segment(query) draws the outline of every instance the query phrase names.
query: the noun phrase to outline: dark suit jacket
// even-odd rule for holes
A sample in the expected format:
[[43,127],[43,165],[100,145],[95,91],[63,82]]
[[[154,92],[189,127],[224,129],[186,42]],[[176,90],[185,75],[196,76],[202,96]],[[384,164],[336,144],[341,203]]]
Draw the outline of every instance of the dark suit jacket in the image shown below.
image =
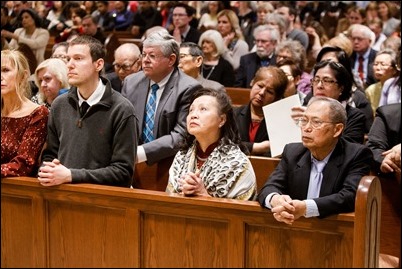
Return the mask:
[[[354,211],[356,190],[362,177],[369,174],[372,160],[372,154],[369,148],[363,145],[348,142],[341,138],[338,142],[323,171],[323,179],[319,197],[314,199],[318,207],[320,217],[325,217],[329,215]],[[311,152],[301,143],[290,143],[285,146],[280,162],[259,193],[258,200],[263,207],[265,204],[265,199],[270,193],[275,192],[289,195],[292,199],[305,200],[307,196],[311,166]]]
[[[182,140],[186,127],[186,119],[190,103],[190,99],[193,93],[201,87],[197,80],[187,75],[176,67],[168,81],[162,94],[156,110],[154,128],[153,132],[155,140],[144,144],[140,136],[138,145],[142,145],[145,151],[147,158],[147,163],[151,165],[163,159],[174,156],[178,149],[178,143]],[[139,121],[139,129],[141,135],[144,125],[145,110],[150,84],[150,79],[146,77],[143,71],[139,71],[126,77],[123,84],[122,95],[129,99],[134,106],[137,117]]]
[[[183,41],[182,39],[182,43],[187,42],[192,42],[198,44],[201,34],[196,28],[192,27],[190,27],[190,29],[186,36],[185,37]],[[172,36],[173,34],[173,30],[169,32]]]
[[365,116],[366,121],[365,122],[365,133],[368,133],[370,129],[373,122],[373,111],[370,102],[363,91],[357,89],[353,92],[352,96],[352,100],[354,103],[356,108],[360,109],[360,111],[362,111]]
[[380,172],[379,168],[384,158],[381,154],[383,152],[390,149],[401,142],[401,103],[391,104],[380,107],[376,110],[376,116],[374,120],[373,124],[368,135],[368,139],[367,146],[373,151],[375,164],[375,168]]
[[[257,71],[261,66],[261,61],[260,57],[255,53],[257,52],[253,52],[247,54],[240,57],[240,63],[239,67],[236,72],[236,77],[234,86],[236,87],[247,88],[251,88],[250,84],[255,75]],[[268,66],[275,66],[276,64],[276,55],[273,55],[270,61]]]
[[115,72],[113,72],[105,74],[105,76],[111,83],[113,89],[119,92],[121,92],[122,86],[122,82],[118,76]]
[[[377,82],[377,81],[374,76],[373,65],[377,52],[376,50],[372,49],[370,49],[370,51],[368,59],[368,73],[366,79],[366,81],[364,81],[364,87],[366,88],[370,85]],[[353,52],[350,58],[351,62],[351,66],[354,67],[355,61],[356,61],[357,53],[355,52]]]
[[[234,114],[238,128],[241,139],[244,145],[248,148],[249,152],[252,152],[253,142],[250,142],[249,133],[249,129],[251,121],[251,115],[250,104],[243,106],[234,108]],[[261,122],[256,134],[254,141],[257,142],[261,142],[269,139],[267,131],[265,119],[264,118]],[[271,157],[270,150],[263,155],[267,157]]]

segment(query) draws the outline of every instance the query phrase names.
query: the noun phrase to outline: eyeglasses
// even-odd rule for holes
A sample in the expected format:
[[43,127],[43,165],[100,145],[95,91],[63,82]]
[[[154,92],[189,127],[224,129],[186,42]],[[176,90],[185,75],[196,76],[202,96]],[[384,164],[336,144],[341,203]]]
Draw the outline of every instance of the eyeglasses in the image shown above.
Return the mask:
[[255,45],[256,44],[261,43],[264,45],[268,43],[272,42],[272,40],[265,40],[258,39],[254,40]]
[[313,86],[316,86],[321,82],[324,87],[328,87],[336,83],[339,83],[335,80],[333,80],[329,78],[322,78],[322,79],[318,77],[313,77],[315,78],[311,79],[311,82]]
[[61,59],[64,60],[68,61],[68,56],[66,55],[55,54],[57,55],[52,55],[51,58]]
[[116,63],[113,63],[114,68],[118,70],[123,69],[125,71],[130,71],[132,67],[138,60],[138,59],[131,64],[125,64],[121,65]]
[[309,119],[306,117],[302,117],[297,120],[297,125],[300,127],[306,127],[309,122],[310,122],[310,126],[314,129],[320,129],[324,123],[334,124],[334,122],[323,121],[319,119],[315,118]]
[[373,66],[379,66],[381,68],[386,68],[392,66],[392,64],[388,64],[381,62],[375,62],[374,61]]
[[159,56],[154,54],[150,54],[142,53],[141,55],[141,59],[144,60],[147,58],[151,61],[154,62],[159,58],[165,57],[163,55],[159,55]]
[[182,59],[188,56],[195,57],[197,56],[189,54],[181,53],[179,55],[179,59]]

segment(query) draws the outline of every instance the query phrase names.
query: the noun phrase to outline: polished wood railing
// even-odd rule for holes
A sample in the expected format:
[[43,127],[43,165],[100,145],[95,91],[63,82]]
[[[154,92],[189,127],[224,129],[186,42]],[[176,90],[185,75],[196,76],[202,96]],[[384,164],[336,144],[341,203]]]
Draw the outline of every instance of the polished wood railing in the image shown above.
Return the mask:
[[301,218],[292,225],[277,222],[269,211],[263,208],[255,201],[243,201],[205,197],[183,197],[179,195],[170,195],[164,192],[114,187],[91,184],[68,184],[52,187],[42,187],[35,178],[2,178],[1,189],[1,268],[18,267],[136,267],[153,268],[165,267],[207,267],[211,268],[244,267],[378,267],[381,200],[381,189],[378,177],[365,175],[360,182],[356,199],[356,212],[336,215],[325,218]]

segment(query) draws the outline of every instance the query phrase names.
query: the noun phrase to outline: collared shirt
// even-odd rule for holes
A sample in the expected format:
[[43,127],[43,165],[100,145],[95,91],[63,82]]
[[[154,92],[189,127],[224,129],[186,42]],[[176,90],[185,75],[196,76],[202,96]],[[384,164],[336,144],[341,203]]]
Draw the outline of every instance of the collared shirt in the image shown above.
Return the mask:
[[103,84],[101,79],[99,78],[98,86],[88,99],[86,100],[82,97],[79,91],[79,89],[77,89],[77,92],[79,100],[79,104],[81,107],[82,102],[86,101],[87,103],[91,106],[99,102],[104,94],[106,87],[107,86]]

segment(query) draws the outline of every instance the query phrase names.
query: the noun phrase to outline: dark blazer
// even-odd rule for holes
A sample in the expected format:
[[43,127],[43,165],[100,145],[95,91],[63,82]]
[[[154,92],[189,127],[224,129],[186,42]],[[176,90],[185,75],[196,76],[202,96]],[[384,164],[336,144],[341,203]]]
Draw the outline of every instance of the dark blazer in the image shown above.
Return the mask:
[[[153,132],[155,140],[144,144],[140,135],[138,146],[142,145],[145,151],[147,158],[147,163],[151,165],[158,162],[163,159],[174,156],[178,149],[179,142],[183,139],[183,135],[186,129],[186,119],[190,103],[190,99],[193,93],[201,87],[198,81],[187,75],[176,67],[169,79],[162,94],[156,110],[154,128]],[[145,110],[150,83],[150,79],[146,77],[143,71],[139,71],[126,77],[123,84],[122,95],[129,99],[134,106],[137,117],[139,121],[139,129],[141,135],[144,125]]]
[[[250,142],[249,133],[249,129],[251,122],[251,113],[250,104],[234,108],[234,117],[235,117],[241,139],[243,143],[248,149],[251,154],[253,143],[254,142]],[[254,141],[257,142],[261,142],[269,139],[267,131],[265,119],[264,118],[261,122],[256,134]],[[262,156],[271,157],[270,150]]]
[[368,135],[368,139],[367,146],[372,150],[374,157],[376,171],[380,171],[379,168],[384,158],[381,154],[383,152],[390,149],[394,146],[401,143],[401,107],[400,102],[396,104],[391,104],[379,107],[376,111],[376,115],[372,126]]
[[[190,25],[190,29],[182,42],[182,43],[187,42],[192,42],[198,44],[201,34],[202,33],[195,28],[191,26]],[[172,35],[173,35],[173,31],[172,29],[169,33]]]
[[[372,153],[367,146],[348,142],[341,138],[338,142],[323,171],[323,179],[319,197],[313,199],[316,203],[318,207],[320,218],[335,214],[346,212],[353,212],[355,207],[355,197],[357,188],[362,176],[368,175],[370,171],[370,165],[372,161]],[[290,143],[285,146],[280,162],[259,193],[258,198],[259,203],[263,206],[265,205],[265,199],[270,193],[275,192],[289,195],[292,199],[305,200],[307,196],[311,167],[311,152],[300,143]]]
[[112,88],[117,91],[120,92],[121,92],[122,86],[122,82],[118,76],[115,72],[113,72],[105,74],[105,76],[111,83]]
[[[368,59],[368,67],[367,71],[368,73],[366,79],[366,81],[364,81],[364,88],[366,88],[370,85],[376,83],[377,81],[374,76],[373,65],[377,52],[376,50],[372,49],[370,49],[370,51]],[[351,66],[354,67],[357,55],[357,53],[355,52],[353,52],[350,58],[351,62]]]
[[352,100],[354,103],[356,108],[360,109],[360,111],[362,111],[365,116],[366,121],[365,122],[365,133],[368,133],[370,129],[373,122],[373,111],[370,102],[363,91],[356,89],[352,94]]
[[[247,88],[251,88],[250,84],[255,75],[257,71],[261,66],[261,61],[260,57],[255,53],[257,52],[253,52],[247,54],[240,57],[240,63],[239,67],[236,72],[236,76],[234,86],[236,87]],[[276,64],[276,55],[274,54],[270,60],[268,66],[275,66]]]

